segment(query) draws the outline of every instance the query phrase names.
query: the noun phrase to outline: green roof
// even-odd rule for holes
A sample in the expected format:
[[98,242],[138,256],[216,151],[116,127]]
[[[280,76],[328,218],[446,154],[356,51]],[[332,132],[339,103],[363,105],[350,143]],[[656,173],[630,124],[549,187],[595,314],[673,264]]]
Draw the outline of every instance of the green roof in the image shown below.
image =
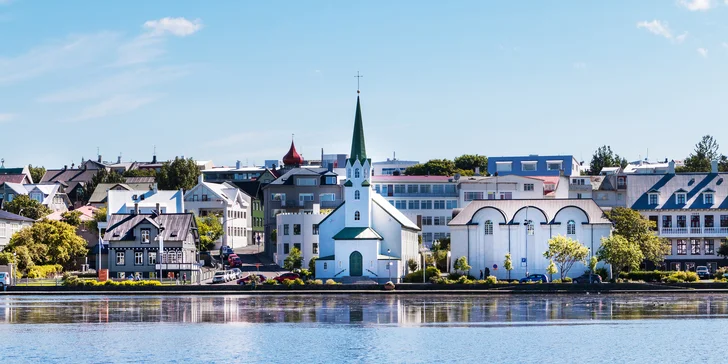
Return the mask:
[[335,256],[333,255],[329,255],[331,256],[320,257],[316,259],[317,261],[322,260],[320,261],[326,260],[326,261],[330,260],[334,260],[335,258]]
[[351,180],[347,180],[344,185],[346,187],[352,187],[353,185],[352,181]]
[[335,240],[374,240],[372,239],[380,240],[384,240],[377,232],[372,229],[368,227],[349,227],[343,229],[339,232],[332,238]]
[[365,144],[365,139],[364,135],[362,118],[361,113],[360,100],[358,95],[357,100],[355,120],[350,157],[350,162],[353,164],[357,159],[363,164],[367,158]]
[[370,182],[369,184],[368,180],[366,180],[362,182],[361,186],[365,187],[369,187],[370,186]]

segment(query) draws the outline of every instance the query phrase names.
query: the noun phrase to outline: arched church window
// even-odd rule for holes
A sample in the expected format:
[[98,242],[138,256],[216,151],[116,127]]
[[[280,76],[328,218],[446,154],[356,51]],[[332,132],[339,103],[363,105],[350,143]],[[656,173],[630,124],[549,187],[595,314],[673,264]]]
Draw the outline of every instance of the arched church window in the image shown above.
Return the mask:
[[355,170],[355,177],[353,178],[360,178],[360,170],[361,169],[357,168]]
[[485,235],[493,235],[493,224],[491,220],[487,220],[484,225]]
[[358,190],[357,189],[354,193],[354,199],[356,200],[360,200],[360,191]]
[[569,220],[567,224],[567,235],[575,235],[576,233],[576,225],[574,220]]
[[355,221],[359,221],[360,219],[360,212],[358,211],[356,211],[354,215],[354,219]]

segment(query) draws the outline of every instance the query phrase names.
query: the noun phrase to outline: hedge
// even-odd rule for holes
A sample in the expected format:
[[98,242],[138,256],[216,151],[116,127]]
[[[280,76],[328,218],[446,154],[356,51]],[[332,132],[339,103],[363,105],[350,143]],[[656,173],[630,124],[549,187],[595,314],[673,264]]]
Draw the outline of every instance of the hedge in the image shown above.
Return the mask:
[[676,272],[668,271],[643,271],[621,272],[618,278],[635,281],[654,282],[662,282],[666,280],[669,276]]
[[[421,269],[416,271],[408,274],[403,278],[403,282],[408,283],[422,283],[423,273]],[[428,266],[425,272],[425,278],[426,282],[429,282],[431,277],[439,277],[441,272],[436,267]]]

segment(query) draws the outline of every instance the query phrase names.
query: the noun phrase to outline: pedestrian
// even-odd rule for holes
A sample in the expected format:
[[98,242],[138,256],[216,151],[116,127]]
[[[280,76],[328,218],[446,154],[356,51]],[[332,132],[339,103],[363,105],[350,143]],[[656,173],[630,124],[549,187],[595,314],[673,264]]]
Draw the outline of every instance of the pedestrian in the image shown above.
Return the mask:
[[187,284],[186,283],[186,281],[187,277],[185,272],[183,275],[183,285]]
[[483,280],[484,276],[483,270],[481,268],[480,273],[480,278],[478,279]]
[[488,267],[486,267],[485,270],[485,277],[488,278],[486,277],[490,276],[490,271]]

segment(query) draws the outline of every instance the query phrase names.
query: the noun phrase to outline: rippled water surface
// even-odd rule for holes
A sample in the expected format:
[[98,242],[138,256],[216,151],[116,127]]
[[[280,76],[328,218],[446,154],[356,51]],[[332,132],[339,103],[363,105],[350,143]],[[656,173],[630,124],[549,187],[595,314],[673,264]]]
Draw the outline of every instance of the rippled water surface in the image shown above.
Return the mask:
[[213,362],[320,363],[363,362],[572,363],[646,363],[725,362],[728,350],[723,342],[728,332],[728,295],[701,294],[669,296],[635,295],[476,296],[456,295],[420,295],[178,296],[0,296],[0,362],[74,362]]

